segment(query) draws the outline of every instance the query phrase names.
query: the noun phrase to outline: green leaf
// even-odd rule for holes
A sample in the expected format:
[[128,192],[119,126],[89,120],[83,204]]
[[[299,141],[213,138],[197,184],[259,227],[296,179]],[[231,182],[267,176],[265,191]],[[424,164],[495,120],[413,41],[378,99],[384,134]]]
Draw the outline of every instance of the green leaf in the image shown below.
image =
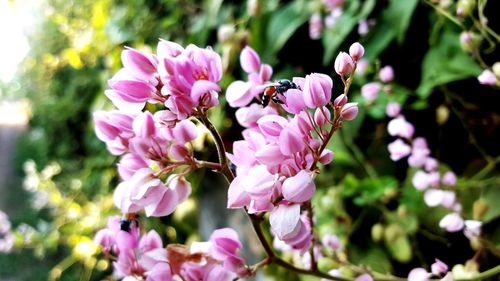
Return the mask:
[[307,21],[308,17],[307,13],[304,14],[302,4],[297,2],[292,2],[278,9],[273,15],[269,22],[268,30],[267,35],[267,42],[269,47],[273,53],[278,52],[285,44],[288,40],[303,23]]
[[355,247],[353,244],[351,250],[350,248],[351,258],[353,263],[359,265],[366,265],[375,271],[382,272],[392,272],[392,266],[387,255],[383,249],[379,245],[372,244],[368,249]]
[[377,25],[371,32],[366,43],[364,45],[366,51],[364,57],[370,60],[374,60],[397,36],[399,43],[403,40],[410,22],[412,16],[418,2],[418,0],[408,0],[404,1],[398,0],[391,0],[388,7],[383,11],[377,21]]
[[434,87],[455,81],[464,79],[470,77],[475,77],[479,75],[482,70],[478,64],[468,55],[460,49],[459,40],[459,34],[452,31],[445,31],[442,35],[438,45],[433,46],[428,52],[425,57],[422,66],[422,78],[419,86],[417,90],[418,95],[422,97],[428,97]]
[[367,17],[373,9],[375,5],[375,0],[366,0],[360,9],[360,0],[355,1],[350,1],[348,6],[342,15],[339,21],[339,24],[337,24],[332,28],[324,32],[322,39],[322,43],[325,49],[324,54],[323,60],[323,64],[325,65],[329,64],[337,53],[337,49],[344,41],[347,36],[361,19]]

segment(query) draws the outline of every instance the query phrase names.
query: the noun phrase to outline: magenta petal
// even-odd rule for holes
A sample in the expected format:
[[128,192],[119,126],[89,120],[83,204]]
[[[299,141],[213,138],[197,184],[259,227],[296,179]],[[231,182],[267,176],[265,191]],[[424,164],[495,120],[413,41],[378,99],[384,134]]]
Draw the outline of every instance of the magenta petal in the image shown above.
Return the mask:
[[122,51],[121,55],[121,59],[124,66],[133,76],[139,79],[144,81],[148,81],[152,77],[156,71],[156,64],[152,57],[132,48],[128,48]]
[[260,69],[259,76],[260,80],[263,82],[268,81],[271,79],[273,72],[273,70],[271,66],[267,64],[262,64]]
[[283,182],[282,189],[282,193],[284,198],[288,201],[296,203],[302,203],[307,201],[311,199],[315,191],[315,186],[314,182],[309,173],[302,169],[299,173],[292,177],[288,178]]
[[279,137],[280,151],[285,155],[291,155],[295,153],[303,150],[306,146],[305,140],[301,133],[291,128],[287,127],[281,131]]
[[116,91],[125,101],[134,102],[143,102],[147,101],[150,97],[152,92],[156,91],[153,87],[146,83],[141,81],[127,80],[110,80],[108,83],[112,89]]
[[170,214],[174,211],[177,206],[179,202],[177,192],[169,188],[165,188],[163,193],[159,201],[154,202],[144,207],[144,209],[147,217],[151,216],[158,217],[166,216]]
[[184,145],[174,144],[170,147],[169,152],[175,160],[182,161],[190,157],[190,155],[189,151]]
[[255,73],[259,71],[260,63],[260,58],[258,54],[250,47],[246,46],[242,51],[240,55],[240,62],[241,66],[245,72],[250,73]]
[[268,115],[260,118],[257,122],[259,128],[264,135],[271,137],[278,137],[283,129],[283,128],[288,122],[284,117],[277,115]]
[[144,107],[146,102],[145,101],[141,101],[135,102],[127,101],[122,97],[124,96],[120,94],[116,91],[112,90],[105,90],[105,94],[111,101],[120,111],[133,113],[140,112]]
[[262,164],[269,165],[273,165],[280,164],[285,158],[283,154],[281,153],[280,146],[277,144],[269,144],[264,146],[257,151],[255,153],[255,158]]
[[207,94],[210,94],[210,92],[215,91],[217,92],[220,91],[220,86],[213,82],[206,80],[199,80],[194,83],[192,88],[191,91],[191,99],[195,102],[202,104],[203,96]]
[[327,75],[319,73],[313,73],[306,76],[303,89],[304,95],[304,101],[308,108],[314,108],[324,106],[330,102],[333,83],[332,79]]
[[240,183],[240,177],[236,177],[231,183],[228,190],[228,197],[227,208],[240,208],[245,206],[249,204],[250,202],[250,198],[248,195],[241,186]]
[[245,178],[241,183],[244,190],[249,194],[252,199],[258,199],[262,198],[269,199],[272,195],[273,189],[276,183],[276,179],[267,169],[266,165],[258,165],[253,167],[249,170],[248,174]]
[[155,126],[153,118],[153,116],[149,111],[145,111],[134,119],[133,125],[133,129],[136,136],[143,138],[148,138],[155,134]]
[[147,234],[143,235],[139,242],[139,247],[141,251],[146,252],[156,248],[162,248],[163,244],[161,238],[158,233],[154,230],[150,230]]
[[228,87],[226,91],[226,99],[228,103],[231,107],[242,107],[248,105],[254,96],[251,92],[252,84],[248,82],[240,81],[239,80],[231,83]]
[[448,232],[456,232],[462,230],[464,226],[464,221],[461,216],[457,213],[450,213],[444,217],[440,220],[439,225],[441,228],[445,228]]
[[174,42],[161,39],[160,40],[157,46],[157,51],[158,57],[162,58],[167,57],[176,57],[181,54],[184,50],[184,48],[180,45],[179,44]]
[[408,281],[428,281],[429,279],[429,273],[423,268],[415,268],[411,270],[408,276]]

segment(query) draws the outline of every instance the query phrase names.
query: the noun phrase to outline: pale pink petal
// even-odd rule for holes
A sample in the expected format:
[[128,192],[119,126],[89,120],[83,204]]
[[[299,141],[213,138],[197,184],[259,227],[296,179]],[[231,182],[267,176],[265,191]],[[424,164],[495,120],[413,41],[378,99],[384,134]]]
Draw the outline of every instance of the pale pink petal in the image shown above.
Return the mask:
[[304,170],[301,170],[298,174],[292,177],[288,178],[283,182],[282,189],[282,193],[284,198],[288,201],[296,203],[302,203],[307,201],[311,199],[314,193],[316,188],[313,180],[310,174]]

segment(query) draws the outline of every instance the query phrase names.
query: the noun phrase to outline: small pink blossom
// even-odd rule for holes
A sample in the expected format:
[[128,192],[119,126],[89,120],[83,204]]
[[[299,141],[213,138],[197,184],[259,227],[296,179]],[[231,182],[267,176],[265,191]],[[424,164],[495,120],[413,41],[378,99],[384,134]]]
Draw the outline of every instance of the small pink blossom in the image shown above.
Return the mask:
[[354,281],[372,281],[374,280],[372,276],[366,273],[367,274],[363,274],[357,277],[356,278]]
[[388,145],[388,149],[390,153],[390,157],[392,161],[397,161],[409,155],[411,151],[411,147],[404,142],[400,139],[397,139]]
[[423,171],[419,170],[414,175],[412,179],[412,183],[414,187],[418,190],[423,190],[429,187],[430,183],[429,174]]
[[451,171],[447,171],[443,176],[441,181],[444,185],[451,186],[455,186],[457,181],[456,175]]
[[396,117],[400,114],[401,110],[401,106],[399,103],[393,102],[389,102],[386,107],[386,114],[387,116],[392,118]]
[[138,79],[143,81],[147,81],[151,80],[156,72],[157,63],[156,59],[149,55],[132,48],[128,48],[122,51],[121,55],[121,59],[124,66],[129,72],[133,76]]
[[283,183],[281,188],[284,199],[290,202],[295,203],[302,203],[307,201],[311,199],[314,193],[316,188],[311,174],[310,174],[304,170],[302,170],[294,176],[286,179]]
[[344,94],[340,94],[334,101],[334,106],[336,110],[341,108],[347,103],[348,99],[346,95]]
[[284,95],[286,100],[284,105],[283,106],[284,109],[288,112],[293,114],[297,114],[301,112],[302,110],[306,109],[306,104],[304,98],[304,94],[305,93],[300,90],[296,89],[289,89]]
[[445,228],[448,232],[457,232],[463,229],[464,227],[464,221],[460,216],[459,214],[454,212],[454,213],[447,214],[447,215],[440,220],[439,225],[441,228]]
[[333,84],[331,77],[327,75],[319,73],[313,73],[306,76],[303,89],[304,95],[304,102],[307,107],[311,108],[315,108],[327,105],[330,101]]
[[235,81],[229,85],[226,91],[226,99],[231,107],[240,107],[248,105],[254,97],[251,92],[252,84],[249,82],[239,81]]
[[337,8],[333,8],[325,17],[324,22],[326,27],[329,28],[333,28],[339,21],[343,13],[343,12],[342,8],[338,7]]
[[350,102],[352,103],[348,103],[343,106],[340,113],[340,117],[344,119],[350,121],[357,117],[358,111],[358,103],[356,102]]
[[334,250],[334,251],[339,249],[341,245],[339,238],[335,235],[327,234],[323,236],[323,237],[321,240],[322,245],[331,249]]
[[367,102],[371,102],[375,100],[377,98],[382,86],[379,82],[370,82],[372,83],[368,83],[362,86],[361,91],[362,96],[364,97]]
[[349,49],[349,53],[351,57],[354,61],[358,61],[364,54],[364,47],[358,42],[356,42],[352,44]]
[[401,115],[391,120],[388,124],[387,130],[391,136],[397,136],[408,139],[411,139],[414,133],[414,126],[410,123],[402,116]]
[[472,220],[465,220],[464,225],[465,225],[464,232],[465,236],[471,239],[475,237],[479,237],[481,234],[482,221]]
[[428,281],[429,279],[429,273],[423,268],[415,268],[411,270],[408,276],[408,281]]
[[431,270],[432,274],[436,276],[440,276],[447,272],[448,272],[448,267],[445,263],[440,260],[436,258],[434,263],[431,266]]
[[384,66],[379,72],[379,77],[382,82],[386,83],[391,82],[394,78],[394,71],[392,67],[390,66]]

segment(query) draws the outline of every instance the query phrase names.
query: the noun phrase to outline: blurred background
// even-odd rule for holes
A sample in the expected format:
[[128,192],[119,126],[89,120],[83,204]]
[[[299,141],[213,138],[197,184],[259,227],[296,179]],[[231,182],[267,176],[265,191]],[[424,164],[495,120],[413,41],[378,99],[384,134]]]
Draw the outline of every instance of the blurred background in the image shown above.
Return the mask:
[[[360,116],[340,133],[331,148],[335,153],[334,165],[325,168],[318,182],[322,187],[317,191],[318,226],[339,236],[352,263],[366,264],[377,270],[403,276],[413,267],[430,265],[437,255],[448,264],[464,264],[474,256],[479,270],[485,270],[500,263],[500,213],[499,142],[498,77],[496,86],[481,85],[476,78],[500,59],[496,34],[500,31],[498,1],[475,1],[469,17],[458,18],[455,11],[462,1],[443,1],[353,0],[337,1],[340,8],[335,14],[324,7],[328,1],[314,0],[279,1],[165,0],[0,0],[0,208],[10,219],[11,236],[0,234],[0,280],[112,280],[110,262],[102,257],[92,241],[94,233],[104,225],[108,216],[120,213],[112,204],[111,194],[118,181],[115,165],[117,160],[95,136],[91,118],[92,111],[113,109],[104,94],[106,82],[121,67],[120,54],[125,45],[154,53],[159,37],[185,45],[212,46],[223,58],[225,75],[221,84],[223,88],[236,79],[245,79],[238,62],[239,51],[248,44],[258,52],[263,61],[272,65],[275,79],[303,76],[312,72],[333,73],[333,60],[339,51],[346,51],[352,42],[360,41],[366,48],[367,68],[355,81],[352,99],[361,102]],[[485,241],[479,248],[459,233],[446,233],[437,225],[447,210],[425,206],[421,195],[411,184],[412,169],[403,161],[390,161],[386,145],[393,140],[387,133],[385,110],[389,94],[402,104],[404,114],[415,126],[417,135],[427,138],[432,153],[441,163],[440,169],[454,171],[458,176],[457,192],[467,217],[482,220]],[[166,243],[181,243],[205,239],[214,228],[233,225],[247,241],[255,238],[243,215],[226,211],[226,183],[219,177],[206,171],[192,176],[194,195],[170,217],[145,220],[144,227],[157,229]],[[233,109],[228,107],[222,97],[221,106],[211,110],[211,117],[229,146],[233,141],[241,138]],[[365,101],[361,95],[361,85],[375,80],[379,69],[387,64],[395,69],[395,78],[390,88],[375,101]],[[396,239],[377,240],[373,231],[375,225],[397,230]],[[204,139],[199,144],[200,158],[215,159],[216,153]],[[330,17],[330,22],[315,33],[311,18],[317,14]],[[459,40],[465,30],[474,34],[473,49]],[[478,16],[478,4],[492,33],[473,20]],[[282,280],[299,280],[283,271],[270,268]],[[261,250],[247,245],[247,255],[257,257]],[[341,88],[339,77],[334,76],[335,97]]]

